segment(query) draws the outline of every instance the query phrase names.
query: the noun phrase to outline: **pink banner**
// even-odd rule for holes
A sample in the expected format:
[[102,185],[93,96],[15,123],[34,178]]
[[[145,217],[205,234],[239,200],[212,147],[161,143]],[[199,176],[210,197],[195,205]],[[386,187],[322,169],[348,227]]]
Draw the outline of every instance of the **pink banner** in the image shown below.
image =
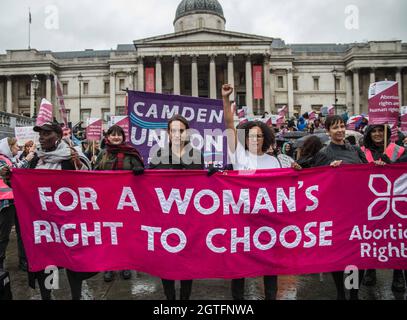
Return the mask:
[[145,68],[145,90],[146,92],[155,93],[155,68],[153,67],[147,67],[149,68]]
[[254,96],[253,94],[254,99],[258,100],[263,99],[263,89],[262,80],[263,66],[261,65],[254,65],[253,68],[253,90]]
[[86,129],[86,139],[90,141],[98,141],[101,139],[102,135],[102,120],[100,119],[90,119],[90,121]]
[[398,82],[390,81],[384,81],[371,84],[369,90],[369,124],[389,124],[392,132],[391,142],[394,142],[398,140],[397,128],[400,112],[400,102],[398,90]]
[[46,122],[52,122],[53,120],[53,105],[47,100],[43,98],[41,102],[41,103],[36,121],[36,125],[39,126],[45,123]]
[[167,279],[235,278],[260,276],[267,274],[306,274],[343,270],[352,264],[361,269],[407,269],[407,164],[398,164],[381,167],[370,165],[345,165],[339,168],[315,168],[298,172],[291,169],[260,170],[253,174],[243,174],[237,171],[218,173],[211,177],[201,171],[149,171],[140,177],[126,171],[104,172],[82,172],[17,169],[13,171],[12,184],[23,240],[31,271],[37,271],[51,265],[66,267],[75,271],[136,270]]
[[65,128],[68,128],[68,123],[67,114],[64,102],[63,91],[62,86],[60,82],[57,77],[58,76],[54,76],[54,81],[56,92],[56,98],[59,108],[61,117],[63,121]]
[[282,117],[285,117],[286,116],[288,112],[288,107],[286,106],[284,106],[280,109],[278,109],[278,115]]

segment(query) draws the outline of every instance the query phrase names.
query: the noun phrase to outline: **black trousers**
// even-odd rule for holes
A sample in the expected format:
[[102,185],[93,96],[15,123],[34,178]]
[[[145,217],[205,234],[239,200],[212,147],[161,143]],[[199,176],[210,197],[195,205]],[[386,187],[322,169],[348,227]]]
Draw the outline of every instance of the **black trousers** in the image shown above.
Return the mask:
[[[276,300],[278,288],[278,280],[277,276],[264,276],[263,278],[265,294],[265,300]],[[233,300],[244,300],[244,296],[245,278],[240,278],[242,279],[233,279],[231,284],[232,296]]]
[[[337,299],[340,300],[345,300],[345,290],[344,275],[344,271],[339,271],[337,272],[333,272],[331,273],[334,280],[337,292]],[[350,292],[350,299],[353,300],[357,300],[358,298],[358,294],[359,290],[357,289],[351,289]],[[361,286],[365,270],[359,270],[359,282],[358,280],[359,288]]]
[[[161,279],[162,281],[164,292],[167,300],[176,300],[175,282],[176,281],[172,280]],[[191,280],[181,280],[180,283],[181,283],[180,290],[180,300],[189,300],[192,290],[192,285],[193,281]]]
[[14,223],[16,227],[17,239],[19,261],[25,261],[26,257],[21,236],[19,223],[16,214],[16,210],[14,205],[9,205],[11,206],[5,208],[0,211],[0,268],[5,266],[2,266],[6,257],[6,253],[9,241],[11,231]]

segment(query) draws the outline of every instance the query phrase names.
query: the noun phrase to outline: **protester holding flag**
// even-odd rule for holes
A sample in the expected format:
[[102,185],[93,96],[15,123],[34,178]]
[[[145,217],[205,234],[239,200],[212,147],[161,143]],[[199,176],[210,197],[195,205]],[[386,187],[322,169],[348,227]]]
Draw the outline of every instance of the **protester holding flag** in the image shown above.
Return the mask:
[[[119,125],[114,125],[106,131],[105,142],[105,148],[99,154],[96,160],[95,167],[94,165],[95,170],[131,170],[136,174],[141,174],[144,170],[144,164],[141,156],[138,150],[126,143],[126,137],[123,129]],[[111,282],[114,277],[113,271],[108,271],[104,273],[104,282]],[[126,280],[130,279],[132,275],[130,270],[122,270],[121,273],[122,278]]]
[[[222,93],[224,109],[224,116],[227,132],[229,157],[235,170],[245,170],[268,169],[281,168],[285,167],[277,157],[267,154],[269,148],[275,144],[275,137],[273,132],[267,125],[262,122],[256,121],[251,121],[245,124],[242,136],[235,131],[233,115],[229,98],[234,89],[231,85],[225,84],[222,88]],[[277,275],[264,275],[265,300],[275,300],[277,295]],[[234,300],[244,300],[244,286],[245,278],[232,280],[232,295]]]
[[[386,126],[387,130],[387,137],[386,150],[385,147],[385,140],[384,135],[385,125],[371,125],[366,128],[364,139],[364,146],[360,149],[364,152],[369,163],[375,162],[376,164],[381,165],[389,164],[402,161],[404,158],[407,162],[407,153],[406,149],[394,143],[391,143],[391,130],[389,126]],[[405,288],[405,280],[403,276],[403,272],[400,270],[394,270],[393,275],[392,290],[399,292],[404,292]],[[372,269],[368,269],[362,283],[368,286],[372,286],[376,284],[376,270]],[[406,275],[407,277],[407,271],[405,271]]]
[[[150,169],[162,169],[191,170],[202,170],[205,168],[203,156],[200,151],[192,147],[192,146],[189,142],[188,129],[190,129],[188,121],[180,115],[174,115],[168,122],[167,130],[169,138],[168,145],[163,148],[153,150],[152,159],[150,165]],[[167,300],[176,300],[175,281],[173,280],[162,279],[163,288]],[[192,290],[192,280],[182,280],[180,288],[180,300],[189,300]]]
[[[46,122],[41,125],[34,126],[34,131],[39,133],[40,148],[36,153],[30,164],[31,169],[66,170],[83,170],[87,168],[81,161],[77,151],[63,140],[63,132],[61,126],[56,122]],[[97,274],[93,272],[89,273],[77,272],[66,269],[67,276],[70,287],[72,300],[81,300],[82,282]],[[51,300],[51,289],[47,288],[45,283],[49,274],[43,270],[38,272],[29,272],[29,283],[30,287],[35,288],[35,280],[37,280],[40,288],[41,298],[44,300]]]
[[[331,139],[330,144],[319,151],[315,158],[315,166],[325,166],[338,167],[343,164],[357,164],[368,163],[362,150],[358,147],[345,143],[346,125],[342,117],[340,116],[328,116],[325,122],[325,127],[327,132]],[[337,300],[345,300],[344,271],[332,272],[337,291]],[[351,289],[350,294],[350,300],[358,300],[358,289]],[[359,284],[360,286],[364,274],[364,270],[359,270]]]

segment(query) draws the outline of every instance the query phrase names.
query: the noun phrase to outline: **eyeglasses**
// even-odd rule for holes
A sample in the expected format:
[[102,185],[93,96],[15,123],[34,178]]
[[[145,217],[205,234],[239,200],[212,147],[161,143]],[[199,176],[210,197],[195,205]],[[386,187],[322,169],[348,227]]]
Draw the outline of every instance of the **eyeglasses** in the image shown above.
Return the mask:
[[254,139],[252,140],[257,139],[263,139],[264,137],[264,135],[260,134],[256,135],[248,135],[248,139]]

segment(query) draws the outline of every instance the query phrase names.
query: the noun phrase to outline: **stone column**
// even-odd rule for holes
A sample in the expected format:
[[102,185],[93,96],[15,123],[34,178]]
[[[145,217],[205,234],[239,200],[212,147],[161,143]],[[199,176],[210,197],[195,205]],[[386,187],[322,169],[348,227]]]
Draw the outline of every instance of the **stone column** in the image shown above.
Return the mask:
[[290,67],[287,71],[287,75],[288,93],[288,102],[289,116],[292,116],[294,113],[294,102],[293,83],[293,71]]
[[52,103],[51,98],[52,100],[51,85],[51,75],[46,75],[46,99],[50,102]]
[[210,58],[210,97],[211,99],[215,99],[217,98],[217,94],[216,75],[216,66],[215,55],[211,55]]
[[32,82],[30,82],[30,117],[33,117],[34,111],[34,91]]
[[173,68],[174,66],[173,80],[174,88],[173,90],[175,95],[180,95],[181,91],[180,84],[180,69],[179,60],[179,56],[174,56],[174,63]]
[[133,90],[134,88],[134,70],[131,70],[127,72],[127,77],[128,87],[126,87],[130,90]]
[[145,91],[144,84],[144,68],[143,57],[139,57],[138,60],[138,74],[137,89],[140,91]]
[[110,112],[111,116],[114,116],[116,113],[116,76],[115,72],[111,72],[110,75]]
[[271,105],[271,81],[270,72],[269,55],[265,55],[264,58],[263,68],[264,76],[264,105],[265,109],[263,109],[271,114],[272,110]]
[[8,113],[12,113],[12,79],[10,75],[8,78],[7,76],[7,90],[6,95],[7,93],[6,104],[6,110]]
[[375,68],[371,68],[370,71],[370,84],[371,84],[377,81],[376,80]]
[[156,57],[155,77],[156,93],[162,93],[162,70],[161,57],[159,56]]
[[402,87],[403,89],[402,72],[402,68],[397,68],[396,75],[396,80],[398,83],[398,89],[400,104],[400,106],[403,106],[403,92]]
[[247,55],[246,60],[246,65],[245,69],[246,73],[246,104],[248,108],[248,115],[251,116],[253,115],[253,89],[252,84],[253,86],[252,75],[252,66],[251,59],[250,55]]
[[275,101],[276,101],[275,96],[275,77],[273,71],[273,69],[270,69],[270,84],[271,104],[271,108],[272,112],[276,114],[277,112],[276,104]]
[[354,95],[354,106],[353,111],[354,115],[359,115],[360,113],[360,96],[359,77],[359,69],[353,69],[353,77]]
[[346,103],[347,109],[350,113],[351,110],[353,110],[352,103],[353,105],[352,100],[353,96],[352,95],[352,75],[350,74],[346,74]]
[[192,95],[193,97],[197,97],[199,96],[198,79],[198,71],[197,56],[195,55],[192,56],[191,75],[191,83]]
[[230,99],[231,101],[235,101],[235,95],[236,91],[234,79],[234,64],[233,57],[235,57],[231,54],[229,55],[228,56],[228,62],[227,69],[228,77],[227,82],[235,89],[230,96]]

